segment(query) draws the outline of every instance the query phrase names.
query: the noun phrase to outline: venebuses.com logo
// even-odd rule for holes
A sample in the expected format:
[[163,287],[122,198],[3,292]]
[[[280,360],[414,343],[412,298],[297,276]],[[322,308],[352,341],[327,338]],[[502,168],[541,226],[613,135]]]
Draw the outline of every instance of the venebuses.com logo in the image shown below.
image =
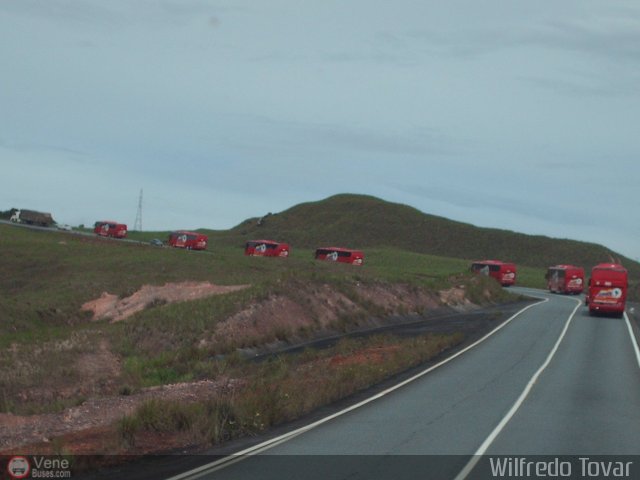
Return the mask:
[[14,456],[9,458],[6,467],[6,471],[9,475],[7,478],[11,480],[16,479],[31,479],[44,478],[67,479],[72,477],[70,460],[65,458],[41,456],[26,457],[24,456]]
[[13,456],[9,461],[7,465],[7,471],[11,478],[18,479],[23,479],[28,477],[30,473],[31,467],[29,461],[26,457],[20,456]]

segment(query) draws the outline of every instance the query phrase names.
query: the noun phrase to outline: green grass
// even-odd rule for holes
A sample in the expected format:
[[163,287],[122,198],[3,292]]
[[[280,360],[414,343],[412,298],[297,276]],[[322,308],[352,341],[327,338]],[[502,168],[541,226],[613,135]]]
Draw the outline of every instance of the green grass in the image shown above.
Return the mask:
[[[228,231],[201,230],[209,235],[209,249],[204,253],[147,245],[153,237],[166,241],[169,232],[129,232],[129,238],[146,243],[137,244],[51,231],[34,231],[0,224],[0,411],[27,414],[59,411],[96,395],[130,395],[154,385],[238,376],[248,382],[240,395],[187,405],[153,401],[120,423],[122,442],[134,444],[140,431],[184,432],[198,442],[215,443],[239,435],[256,433],[361,389],[437,354],[443,348],[462,340],[457,337],[421,337],[401,340],[402,348],[386,358],[384,364],[366,364],[329,368],[322,361],[335,354],[346,354],[375,345],[388,345],[389,339],[346,340],[332,349],[278,358],[260,365],[246,363],[237,349],[260,347],[277,341],[294,342],[315,338],[323,312],[311,299],[317,291],[336,301],[335,320],[321,328],[347,333],[365,325],[368,320],[406,311],[379,305],[360,292],[361,286],[392,294],[400,283],[406,292],[436,296],[439,290],[463,286],[468,299],[478,303],[507,301],[513,298],[490,279],[469,274],[470,261],[491,257],[518,262],[518,285],[545,289],[545,267],[559,262],[586,266],[620,256],[598,245],[479,228],[428,215],[411,208],[364,196],[340,195],[323,201],[305,204],[265,218],[260,227],[253,218]],[[124,299],[146,284],[158,285],[189,280],[226,285],[251,285],[247,289],[193,301],[166,305],[159,302],[121,323],[95,322],[80,307],[107,291]],[[311,321],[301,327],[279,327],[230,339],[216,336],[216,325],[249,306],[285,297],[310,313]],[[291,243],[292,249],[289,259],[244,257],[243,244],[252,238],[270,238]],[[315,247],[339,245],[365,250],[364,267],[314,261]],[[122,364],[117,374],[100,379],[100,371],[91,374],[91,383],[80,374],[85,361],[102,345]],[[623,258],[632,278],[632,299],[636,292],[640,265]]]
[[[382,318],[394,312],[359,293],[360,284],[392,292],[398,284],[408,285],[408,292],[428,293],[463,285],[469,299],[476,302],[507,301],[511,298],[495,282],[468,274],[471,260],[494,257],[518,262],[518,285],[543,288],[546,265],[563,262],[588,266],[616,254],[596,245],[479,228],[423,214],[412,208],[362,196],[341,195],[319,202],[299,205],[287,211],[266,217],[259,228],[254,218],[228,231],[206,231],[210,241],[206,253],[148,246],[152,238],[166,239],[169,232],[129,232],[129,238],[146,243],[138,244],[52,231],[34,231],[0,224],[0,412],[43,413],[61,410],[93,395],[129,395],[149,386],[213,378],[236,373],[251,379],[242,401],[231,398],[189,406],[152,403],[133,417],[122,420],[122,438],[133,443],[139,430],[181,431],[213,443],[235,435],[255,432],[296,416],[362,388],[433,354],[433,345],[406,343],[402,351],[387,358],[384,365],[362,365],[314,372],[314,376],[304,376],[303,360],[320,359],[331,353],[314,352],[247,367],[237,349],[258,347],[277,341],[294,342],[313,338],[320,326],[310,295],[323,290],[340,299],[335,320],[327,328],[344,332],[352,331],[373,317]],[[112,324],[105,321],[93,322],[80,306],[107,291],[124,299],[146,284],[159,285],[188,280],[227,285],[251,285],[245,290],[183,303],[153,305],[124,322]],[[218,323],[249,306],[284,296],[311,313],[314,321],[299,328],[274,328],[259,335],[230,338],[213,337]],[[103,386],[98,378],[92,385],[81,385],[80,365],[103,342],[122,364],[119,375]],[[314,248],[324,245],[341,245],[365,250],[364,267],[314,261]],[[244,257],[243,244],[252,238],[271,238],[292,243],[289,259]],[[343,342],[333,352],[346,352],[366,344]],[[633,277],[639,273],[638,264],[623,259]],[[46,388],[53,394],[43,397]]]
[[[58,382],[72,388],[79,359],[105,339],[112,352],[122,360],[122,371],[116,384],[103,392],[135,391],[148,386],[216,377],[221,365],[210,360],[223,353],[233,364],[233,353],[237,348],[254,347],[279,340],[296,341],[313,337],[316,326],[308,325],[297,330],[274,329],[262,335],[226,341],[217,337],[211,344],[212,333],[219,322],[252,304],[283,295],[304,306],[309,303],[308,292],[328,286],[357,305],[357,310],[344,310],[332,326],[338,331],[350,331],[368,318],[387,316],[389,312],[357,294],[356,284],[380,285],[391,290],[396,283],[412,285],[419,289],[437,290],[464,283],[472,299],[482,302],[486,287],[470,281],[468,261],[406,251],[391,247],[369,248],[363,267],[315,261],[311,248],[294,248],[289,259],[250,257],[243,256],[242,242],[226,242],[214,237],[207,252],[194,252],[56,232],[36,231],[0,225],[0,248],[4,254],[0,267],[0,290],[8,294],[0,297],[0,409],[4,411],[56,411],[84,396],[85,392],[53,398],[45,405],[39,405],[37,396],[20,406],[17,395],[35,385],[55,387]],[[250,288],[232,293],[188,302],[152,306],[121,323],[93,322],[81,305],[107,291],[124,299],[146,284],[158,285],[186,280],[205,281],[226,285],[248,284]],[[544,273],[541,269],[522,269],[520,284],[527,282],[537,286]],[[507,299],[500,289],[493,285],[493,300]],[[154,239],[157,232],[140,233]],[[205,348],[198,347],[204,339],[210,343]]]
[[[0,297],[0,347],[15,341],[29,342],[63,336],[68,329],[87,324],[90,315],[81,311],[82,304],[107,292],[123,297],[130,295],[145,284],[157,285],[185,280],[206,281],[224,285],[239,284],[255,285],[250,294],[231,295],[232,300],[214,299],[215,308],[229,311],[228,306],[220,306],[217,302],[250,300],[289,280],[335,282],[357,279],[373,281],[404,282],[436,287],[446,287],[448,277],[468,271],[468,261],[416,253],[390,248],[371,248],[366,251],[365,267],[359,267],[314,261],[312,249],[294,248],[289,259],[245,257],[241,247],[218,242],[212,243],[208,252],[196,252],[134,244],[91,237],[86,238],[62,233],[33,231],[0,225],[0,247],[3,252],[3,261],[0,265],[0,289],[7,294]],[[163,315],[179,318],[203,317],[202,309],[214,308],[205,304],[194,302],[163,308]],[[540,286],[543,270],[521,269],[520,284]]]
[[[57,327],[85,323],[89,317],[79,309],[84,302],[97,298],[105,291],[123,297],[129,295],[145,284],[161,284],[185,280],[208,281],[220,284],[240,284],[264,281],[289,269],[295,261],[288,264],[281,262],[251,262],[237,249],[222,246],[211,254],[127,243],[90,237],[81,237],[53,232],[40,232],[0,225],[0,245],[4,258],[0,266],[0,290],[7,293],[0,298],[2,317],[0,333],[10,335],[45,328],[52,332]],[[7,341],[6,335],[1,335],[0,343]]]
[[518,266],[517,276],[517,280],[516,284],[519,286],[524,286],[532,288],[547,289],[547,284],[544,277],[546,273],[546,269],[523,266]]
[[[230,392],[223,392],[209,400],[189,403],[173,401],[152,400],[145,403],[132,414],[119,421],[118,430],[124,449],[135,447],[137,435],[144,432],[187,434],[189,439],[202,445],[216,445],[233,438],[261,433],[271,427],[297,418],[319,407],[343,398],[377,383],[386,378],[432,359],[444,350],[460,343],[463,339],[462,334],[448,335],[424,335],[409,339],[400,339],[389,336],[379,336],[366,339],[344,339],[332,348],[320,351],[308,350],[300,354],[277,357],[258,365],[241,362],[226,368],[226,374],[234,378],[243,378],[242,385]],[[376,361],[365,357],[376,351],[382,352]],[[334,364],[331,360],[337,357],[348,361]],[[353,363],[352,358],[360,358]]]

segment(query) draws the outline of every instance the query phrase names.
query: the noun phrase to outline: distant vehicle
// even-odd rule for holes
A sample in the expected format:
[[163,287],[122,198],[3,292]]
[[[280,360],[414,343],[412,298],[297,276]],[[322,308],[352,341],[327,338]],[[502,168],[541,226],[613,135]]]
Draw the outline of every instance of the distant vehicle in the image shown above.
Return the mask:
[[10,218],[12,222],[45,227],[50,227],[55,224],[55,222],[52,217],[50,213],[39,212],[30,210],[20,209],[21,210],[16,210]]
[[164,242],[161,239],[155,238],[149,241],[150,245],[155,246],[162,247],[164,246]]
[[100,236],[116,238],[125,238],[127,234],[127,225],[118,223],[114,221],[105,220],[95,222],[94,227],[94,233]]
[[579,294],[583,292],[584,288],[584,270],[582,267],[578,267],[571,265],[557,265],[555,266],[549,267],[545,276],[548,286],[549,292],[568,294]]
[[496,260],[484,260],[482,261],[477,261],[472,263],[471,268],[473,272],[495,278],[501,285],[506,287],[514,285],[516,281],[517,271],[516,265],[512,263],[507,263]]
[[70,225],[66,224],[57,224],[56,227],[58,230],[71,231],[72,231],[72,227]]
[[204,250],[207,248],[208,238],[206,235],[195,232],[185,231],[175,231],[170,234],[168,242],[170,246],[177,248],[184,248],[190,250]]
[[245,255],[252,256],[281,257],[288,257],[290,252],[290,248],[289,244],[268,240],[251,240],[245,243]]
[[622,265],[613,263],[601,263],[592,268],[591,276],[588,282],[588,291],[585,302],[588,305],[590,314],[594,314],[598,312],[609,313],[622,317],[625,308],[628,286],[628,274],[626,269]]
[[318,260],[334,261],[335,262],[346,263],[359,266],[364,264],[364,255],[362,251],[354,250],[338,247],[324,247],[316,249],[315,254],[315,259]]

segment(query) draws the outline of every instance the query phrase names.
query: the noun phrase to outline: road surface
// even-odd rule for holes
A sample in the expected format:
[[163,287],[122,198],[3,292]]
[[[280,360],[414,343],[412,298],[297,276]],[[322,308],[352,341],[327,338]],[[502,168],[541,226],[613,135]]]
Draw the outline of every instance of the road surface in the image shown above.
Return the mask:
[[[393,391],[384,392],[376,399],[328,419],[253,448],[239,456],[227,458],[172,478],[177,479],[273,479],[294,478],[319,479],[484,478],[487,474],[487,458],[499,455],[523,456],[544,455],[640,455],[640,355],[625,318],[590,317],[579,297],[555,295],[536,290],[513,287],[514,291],[540,297],[540,301],[518,314],[487,338],[455,358]],[[640,460],[640,456],[628,468],[632,478],[640,478]]]

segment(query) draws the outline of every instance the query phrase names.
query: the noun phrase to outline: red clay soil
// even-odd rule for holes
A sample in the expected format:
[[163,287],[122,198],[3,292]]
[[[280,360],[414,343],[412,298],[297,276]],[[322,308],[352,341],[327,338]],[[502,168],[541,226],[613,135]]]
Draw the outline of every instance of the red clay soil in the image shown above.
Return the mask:
[[[125,450],[118,438],[116,422],[124,416],[131,414],[144,402],[152,399],[171,400],[187,402],[232,392],[242,386],[242,379],[225,379],[216,381],[209,380],[147,388],[142,393],[90,399],[80,406],[69,408],[59,413],[22,416],[0,413],[0,455],[11,455],[27,451],[31,454],[57,454],[56,445],[62,445],[66,454],[81,455],[92,455],[126,453],[139,455],[173,450],[191,445],[193,439],[175,433],[149,432],[138,432],[135,446],[130,446]],[[398,344],[382,347],[373,347],[342,355],[336,355],[326,360],[328,366],[335,368],[352,365],[369,364],[382,364],[399,349]]]
[[[84,453],[109,453],[114,451],[105,444],[105,437],[113,437],[114,425],[123,415],[130,414],[145,401],[152,399],[167,399],[188,402],[206,398],[237,388],[241,380],[221,379],[149,388],[133,395],[111,395],[103,393],[61,413],[24,416],[0,413],[0,453],[15,450],[24,445],[54,445],[53,438],[61,438],[66,449]],[[219,323],[210,337],[202,340],[203,345],[231,340],[261,343],[272,338],[275,332],[290,334],[306,327],[322,330],[342,316],[364,312],[363,308],[338,291],[327,285],[310,292],[300,292],[297,299],[275,296],[255,304]],[[163,286],[145,286],[129,297],[122,299],[104,292],[101,298],[85,304],[83,309],[93,312],[93,319],[109,319],[113,322],[123,320],[150,305],[183,301],[240,290],[248,286],[220,286],[209,283],[184,282],[180,283],[168,283]],[[464,307],[468,305],[463,288],[455,288],[434,294],[402,286],[391,287],[357,285],[357,293],[361,298],[377,306],[388,315],[399,311],[420,312],[433,307],[444,305]],[[91,379],[101,370],[108,376],[101,380],[116,379],[121,368],[120,360],[112,355],[106,343],[96,350],[95,358],[88,356],[82,357],[83,369],[78,369]],[[334,367],[358,364],[381,364],[397,351],[397,346],[366,349],[346,355],[337,355],[327,362]],[[162,439],[155,433],[149,440],[149,448],[156,447],[161,450],[185,439]],[[104,363],[112,363],[109,369],[104,369]]]
[[330,359],[329,364],[331,366],[359,365],[364,364],[370,365],[375,364],[381,364],[385,362],[389,356],[400,350],[400,345],[389,345],[391,346],[369,348],[347,355],[335,355]]
[[[0,453],[8,452],[22,445],[30,445],[50,442],[53,438],[75,432],[80,434],[103,429],[116,422],[125,415],[131,414],[144,402],[152,399],[169,400],[177,400],[181,402],[189,402],[230,392],[237,388],[242,381],[231,379],[224,379],[215,381],[208,380],[146,388],[142,393],[89,399],[80,406],[69,408],[60,413],[32,415],[26,416],[0,413]],[[91,453],[109,453],[94,450]]]
[[214,295],[225,294],[246,288],[250,285],[221,286],[205,282],[183,282],[179,283],[167,283],[162,286],[156,286],[146,285],[131,296],[121,299],[116,295],[105,292],[97,299],[87,302],[82,306],[82,310],[93,312],[93,320],[108,319],[112,322],[120,321],[129,317],[155,303],[171,303],[198,299]]

